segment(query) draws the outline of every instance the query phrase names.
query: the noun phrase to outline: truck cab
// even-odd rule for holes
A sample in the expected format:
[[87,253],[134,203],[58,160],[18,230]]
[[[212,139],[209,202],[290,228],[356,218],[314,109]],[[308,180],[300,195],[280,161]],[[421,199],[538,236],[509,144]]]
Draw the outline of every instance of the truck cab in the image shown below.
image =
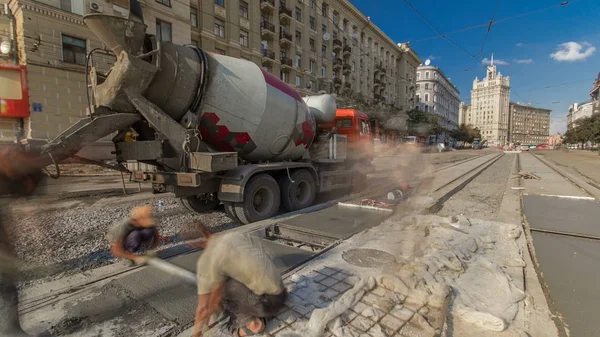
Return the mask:
[[369,121],[369,117],[363,112],[353,109],[337,109],[334,123],[323,127],[330,129],[334,127],[336,128],[338,134],[347,136],[347,139],[349,152],[356,156],[357,159],[362,158],[367,159],[370,163],[374,156],[374,142]]

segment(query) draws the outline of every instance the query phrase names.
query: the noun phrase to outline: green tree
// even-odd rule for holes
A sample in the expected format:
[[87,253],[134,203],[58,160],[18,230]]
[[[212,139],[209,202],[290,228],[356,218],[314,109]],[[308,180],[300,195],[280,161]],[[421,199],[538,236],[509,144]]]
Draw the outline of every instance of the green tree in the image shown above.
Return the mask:
[[423,111],[417,108],[407,111],[408,120],[407,118],[407,125],[409,134],[414,135],[421,136],[425,136],[429,133],[430,127],[430,119],[427,114]]
[[588,117],[581,119],[576,122],[576,127],[569,128],[563,137],[564,143],[569,144],[575,144],[591,142],[592,143],[600,143],[600,115],[593,115],[595,116]]
[[479,129],[475,128],[470,125],[461,124],[458,129],[452,131],[450,136],[458,141],[459,141],[471,143],[473,142],[475,138],[481,139],[481,135]]
[[438,140],[438,135],[444,132],[446,130],[440,125],[439,118],[440,117],[434,116],[430,116],[429,119],[429,133],[436,136],[436,143]]

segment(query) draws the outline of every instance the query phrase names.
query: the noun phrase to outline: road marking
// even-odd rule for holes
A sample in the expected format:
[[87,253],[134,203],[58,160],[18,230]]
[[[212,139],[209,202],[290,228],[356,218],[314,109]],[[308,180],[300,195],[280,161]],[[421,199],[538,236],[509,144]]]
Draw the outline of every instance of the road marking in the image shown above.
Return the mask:
[[596,199],[592,197],[576,196],[557,195],[542,194],[538,194],[541,196],[550,197],[562,198],[569,199],[588,200],[596,200]]

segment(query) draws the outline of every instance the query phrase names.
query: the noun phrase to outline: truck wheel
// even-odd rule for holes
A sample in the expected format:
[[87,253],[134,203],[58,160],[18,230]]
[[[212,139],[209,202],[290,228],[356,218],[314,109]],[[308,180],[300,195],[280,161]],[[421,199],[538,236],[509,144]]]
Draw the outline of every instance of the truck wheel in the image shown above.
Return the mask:
[[209,212],[215,210],[219,206],[220,202],[216,194],[217,193],[201,193],[203,194],[189,196],[181,198],[180,197],[180,201],[184,207],[191,211],[199,213]]
[[239,218],[237,216],[235,212],[234,203],[232,202],[223,202],[226,215],[233,221],[237,223],[239,223],[241,222]]
[[235,212],[241,223],[246,224],[266,219],[272,217],[277,214],[281,202],[279,186],[273,177],[267,174],[258,174],[249,180],[244,189],[244,201],[235,204]]
[[302,169],[294,171],[290,174],[291,180],[286,174],[282,176],[280,181],[281,193],[281,203],[286,211],[290,212],[308,207],[312,205],[316,196],[316,184],[313,175],[307,170]]

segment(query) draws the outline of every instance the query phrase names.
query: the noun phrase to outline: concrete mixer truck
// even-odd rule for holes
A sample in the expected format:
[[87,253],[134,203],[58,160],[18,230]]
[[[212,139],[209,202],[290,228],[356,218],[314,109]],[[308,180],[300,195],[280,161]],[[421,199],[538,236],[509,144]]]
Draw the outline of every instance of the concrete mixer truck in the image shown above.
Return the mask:
[[[228,215],[233,219],[245,224],[274,216],[281,209],[292,211],[311,206],[317,193],[348,187],[364,187],[372,156],[373,145],[367,115],[355,110],[336,110],[336,101],[331,95],[318,95],[302,98],[295,89],[250,61],[205,52],[196,46],[184,46],[158,41],[155,36],[146,34],[146,26],[141,17],[126,18],[102,14],[92,14],[84,17],[84,22],[116,56],[116,61],[108,73],[102,76],[92,66],[89,71],[90,114],[43,147],[42,151],[51,155],[59,150],[77,149],[112,134],[118,162],[135,161],[156,165],[157,171],[136,171],[131,174],[133,180],[161,186],[181,199],[184,206],[198,212],[214,209],[222,202]],[[63,158],[52,158],[57,162]]]

